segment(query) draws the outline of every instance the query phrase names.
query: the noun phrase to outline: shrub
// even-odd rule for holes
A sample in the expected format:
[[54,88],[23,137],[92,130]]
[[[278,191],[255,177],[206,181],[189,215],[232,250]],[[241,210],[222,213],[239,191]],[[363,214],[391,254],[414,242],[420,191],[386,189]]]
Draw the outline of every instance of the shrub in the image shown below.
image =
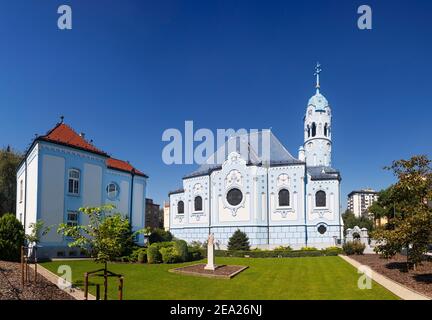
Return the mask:
[[0,260],[16,261],[20,261],[21,251],[21,247],[24,243],[25,236],[24,229],[22,225],[16,218],[14,214],[4,214],[0,219]]
[[162,261],[162,256],[160,252],[159,253],[160,247],[158,243],[153,243],[152,246],[151,244],[147,250],[147,259],[148,263],[152,264],[157,263],[161,263]]
[[293,249],[289,246],[280,246],[275,248],[272,250],[279,251],[290,251]]
[[151,233],[148,240],[149,240],[149,244],[151,244],[161,242],[168,242],[172,241],[173,237],[173,236],[170,232],[163,229],[156,229],[151,232]]
[[246,233],[242,232],[238,228],[231,237],[230,237],[228,245],[228,250],[241,250],[248,251],[250,248],[249,240]]
[[174,242],[174,248],[179,258],[179,261],[185,262],[188,261],[188,256],[189,258],[188,251],[188,247],[186,241],[182,240],[177,240],[175,241]]
[[180,257],[175,247],[174,246],[170,246],[168,247],[164,247],[160,249],[160,253],[162,257],[162,262],[165,263],[173,263],[178,262],[180,261]]
[[306,246],[308,247],[302,247],[301,250],[304,251],[314,251],[318,250],[318,249],[314,247],[310,247]]
[[188,261],[193,261],[202,259],[204,255],[204,249],[194,246],[188,246]]
[[339,254],[343,253],[343,252],[342,248],[338,247],[329,247],[325,249],[324,250],[326,255],[329,256],[337,256]]
[[137,262],[140,263],[146,263],[147,261],[147,254],[146,249],[141,249],[139,253],[138,254]]
[[362,255],[364,251],[366,246],[360,242],[358,241],[348,241],[350,242],[346,242],[343,246],[343,250],[346,255],[351,255],[355,254],[358,255]]

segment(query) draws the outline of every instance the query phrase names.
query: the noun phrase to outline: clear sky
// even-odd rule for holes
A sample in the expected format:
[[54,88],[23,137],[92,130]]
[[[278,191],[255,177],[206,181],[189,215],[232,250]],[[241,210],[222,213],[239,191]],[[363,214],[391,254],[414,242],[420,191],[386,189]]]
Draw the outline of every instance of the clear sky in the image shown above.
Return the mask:
[[[43,134],[56,124],[60,115],[65,115],[65,122],[94,141],[95,145],[116,157],[127,160],[150,176],[148,194],[161,204],[168,192],[181,186],[181,177],[197,167],[192,165],[166,166],[161,159],[162,150],[166,143],[161,141],[162,132],[168,128],[184,128],[184,120],[193,120],[196,128],[235,128],[272,128],[273,132],[294,156],[303,141],[303,118],[308,99],[314,94],[313,68],[317,60],[322,64],[321,91],[330,102],[333,113],[333,165],[342,172],[342,204],[345,209],[346,196],[351,190],[367,187],[380,189],[392,183],[394,177],[382,169],[394,159],[407,158],[415,154],[431,154],[432,146],[431,122],[432,112],[432,1],[238,1],[234,0],[132,1],[72,1],[0,0],[0,145],[10,145],[21,151],[25,150],[35,133]],[[373,9],[373,30],[363,32],[357,28],[357,7],[367,2]],[[73,12],[73,30],[61,32],[57,27],[57,7],[62,4],[71,5]]]

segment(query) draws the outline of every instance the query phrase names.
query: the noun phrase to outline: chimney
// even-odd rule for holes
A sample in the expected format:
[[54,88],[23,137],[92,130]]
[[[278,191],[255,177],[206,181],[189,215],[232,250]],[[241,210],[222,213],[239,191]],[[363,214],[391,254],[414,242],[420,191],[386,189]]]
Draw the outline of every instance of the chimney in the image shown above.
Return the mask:
[[80,136],[81,137],[84,139],[85,139],[85,134],[86,133],[82,132],[79,134]]

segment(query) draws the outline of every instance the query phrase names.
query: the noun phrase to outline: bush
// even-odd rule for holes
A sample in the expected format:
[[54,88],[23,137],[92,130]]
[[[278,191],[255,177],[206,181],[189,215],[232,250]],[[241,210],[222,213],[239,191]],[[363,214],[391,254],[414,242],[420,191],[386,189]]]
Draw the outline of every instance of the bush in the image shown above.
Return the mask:
[[188,256],[189,258],[188,251],[188,247],[186,241],[182,240],[177,240],[175,241],[174,242],[174,248],[179,259],[179,261],[184,262],[188,261]]
[[343,250],[346,255],[351,255],[355,254],[358,255],[362,255],[364,251],[366,246],[360,242],[358,241],[348,241],[350,242],[346,242],[343,246]]
[[20,261],[21,251],[21,247],[24,243],[25,236],[24,229],[21,223],[16,218],[14,214],[4,214],[0,219],[0,260],[15,261]]
[[142,249],[139,253],[138,255],[137,262],[140,263],[146,263],[147,261],[147,253],[146,249]]
[[275,248],[272,250],[279,251],[290,251],[293,249],[289,246],[280,246]]
[[148,240],[150,245],[151,244],[161,242],[168,242],[172,241],[173,237],[173,236],[170,232],[163,229],[156,229],[151,232],[151,233]]
[[160,253],[162,257],[162,262],[165,263],[175,263],[180,261],[180,257],[175,247],[173,246],[169,246],[171,247],[164,247],[160,249]]
[[314,251],[319,250],[317,248],[313,247],[302,247],[301,250],[304,251]]
[[152,243],[147,250],[147,260],[149,264],[160,263],[162,262],[162,256],[160,252],[159,253],[160,247],[158,243]]
[[250,248],[249,240],[246,233],[242,232],[238,228],[231,237],[230,237],[228,245],[228,250],[239,250],[248,251]]
[[343,252],[342,248],[338,247],[329,247],[325,249],[324,250],[326,255],[329,256],[337,256],[339,254],[343,253]]
[[204,251],[202,248],[194,246],[188,246],[188,261],[193,261],[202,259],[204,255]]

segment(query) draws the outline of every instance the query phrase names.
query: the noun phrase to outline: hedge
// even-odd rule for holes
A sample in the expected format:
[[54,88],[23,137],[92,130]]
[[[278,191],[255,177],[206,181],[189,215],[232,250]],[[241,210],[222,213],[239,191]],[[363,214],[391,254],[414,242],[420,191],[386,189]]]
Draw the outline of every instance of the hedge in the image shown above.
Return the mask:
[[266,258],[289,257],[306,257],[329,256],[336,256],[344,251],[340,248],[327,248],[329,249],[317,250],[310,250],[312,249],[304,250],[262,250],[240,251],[215,250],[215,256],[220,257],[239,257],[262,258]]

